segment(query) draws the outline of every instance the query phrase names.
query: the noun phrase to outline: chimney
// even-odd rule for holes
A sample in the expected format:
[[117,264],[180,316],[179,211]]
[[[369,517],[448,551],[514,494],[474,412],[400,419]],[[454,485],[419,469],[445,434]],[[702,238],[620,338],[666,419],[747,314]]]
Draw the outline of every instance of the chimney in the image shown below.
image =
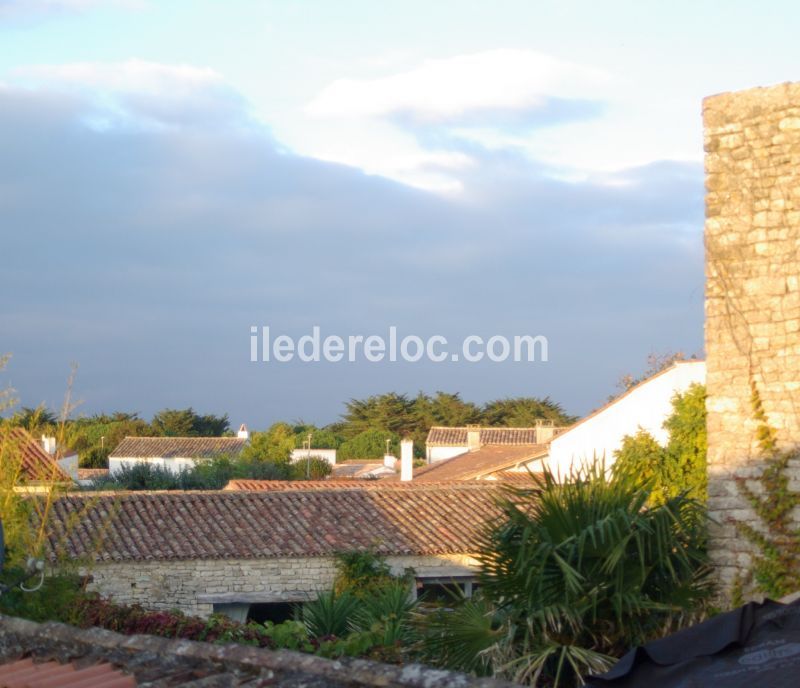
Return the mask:
[[480,427],[475,425],[469,425],[467,428],[467,439],[468,451],[471,452],[479,450],[481,446],[480,437]]
[[403,439],[400,444],[401,450],[401,481],[411,481],[413,478],[413,441],[410,439]]
[[44,451],[51,455],[56,455],[56,437],[48,437],[42,434],[42,444]]
[[540,419],[536,419],[536,434],[535,439],[537,444],[547,444],[553,439],[555,432],[554,422],[552,420]]
[[393,469],[396,467],[397,460],[395,456],[387,453],[384,456],[383,462],[386,467]]
[[242,439],[249,440],[249,432],[245,424],[242,422],[239,429],[237,434],[237,438]]

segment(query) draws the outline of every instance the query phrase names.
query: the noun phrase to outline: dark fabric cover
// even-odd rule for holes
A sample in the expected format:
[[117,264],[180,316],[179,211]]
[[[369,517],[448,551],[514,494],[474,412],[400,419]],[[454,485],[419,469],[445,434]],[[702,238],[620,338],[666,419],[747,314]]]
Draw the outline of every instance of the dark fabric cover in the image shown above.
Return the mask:
[[800,688],[800,600],[787,605],[769,600],[763,603],[751,603],[670,636],[630,650],[608,673],[588,679],[588,685],[594,688],[627,688],[637,686],[648,688]]

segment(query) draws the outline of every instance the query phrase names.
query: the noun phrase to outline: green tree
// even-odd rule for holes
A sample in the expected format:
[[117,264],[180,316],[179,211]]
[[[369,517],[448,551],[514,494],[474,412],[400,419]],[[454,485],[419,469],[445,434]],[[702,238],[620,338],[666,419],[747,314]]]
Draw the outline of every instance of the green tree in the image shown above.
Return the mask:
[[41,404],[35,408],[29,407],[22,407],[11,416],[10,423],[24,428],[35,437],[43,433],[47,433],[52,432],[58,421],[56,414],[47,408],[44,404]]
[[694,383],[682,393],[676,394],[672,400],[672,411],[662,426],[669,432],[667,446],[662,448],[651,434],[641,429],[635,436],[625,436],[621,447],[615,454],[614,470],[626,471],[640,476],[642,480],[651,484],[653,504],[663,503],[668,499],[684,492],[701,501],[705,501],[707,492],[706,454],[707,448],[706,429],[705,386]]
[[274,424],[265,432],[255,432],[251,435],[249,444],[243,450],[241,456],[246,459],[258,461],[265,461],[288,465],[292,450],[296,447],[293,427],[286,423],[279,422]]
[[154,415],[151,425],[153,431],[157,436],[188,437],[198,436],[205,437],[222,436],[229,428],[229,420],[227,414],[221,416],[209,415],[198,415],[192,407],[185,409],[164,409]]
[[482,408],[481,419],[482,424],[489,426],[506,427],[529,427],[534,426],[537,420],[550,420],[557,426],[566,426],[575,422],[575,417],[568,415],[561,405],[547,397],[542,398],[530,397],[519,397],[495,400],[488,403]]
[[337,452],[337,460],[364,459],[378,459],[386,453],[386,440],[390,439],[389,452],[397,452],[399,448],[399,438],[397,434],[385,430],[372,428],[364,431],[342,444]]
[[413,432],[416,427],[417,419],[414,412],[414,404],[406,395],[393,393],[372,396],[362,400],[352,399],[346,403],[346,411],[343,417],[348,439],[369,429],[384,429],[399,435]]

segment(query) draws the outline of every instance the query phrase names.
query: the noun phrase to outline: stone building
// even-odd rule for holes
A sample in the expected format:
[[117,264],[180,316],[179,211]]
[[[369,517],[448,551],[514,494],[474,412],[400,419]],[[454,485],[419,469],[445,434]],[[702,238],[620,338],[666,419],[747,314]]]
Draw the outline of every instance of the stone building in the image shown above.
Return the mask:
[[[711,548],[725,594],[737,577],[750,569],[751,551],[747,541],[737,532],[737,520],[759,527],[759,523],[737,485],[737,476],[755,491],[765,455],[757,437],[759,423],[754,410],[759,402],[763,407],[766,424],[774,430],[779,450],[794,450],[800,442],[800,196],[800,84],[781,85],[713,96],[704,100],[706,195],[706,326],[709,500],[710,514],[716,521]],[[800,462],[789,462],[795,490],[800,479]]]
[[337,552],[371,549],[384,556],[397,574],[413,568],[417,591],[457,586],[469,594],[476,569],[473,554],[478,550],[483,525],[496,514],[497,488],[484,482],[377,489],[310,486],[286,490],[73,494],[62,497],[53,506],[54,525],[48,542],[53,563],[61,557],[78,562],[91,580],[90,588],[121,603],[138,603],[149,609],[176,609],[203,616],[219,611],[238,619],[281,620],[290,616],[292,604],[309,600],[332,585],[336,571],[334,556]]

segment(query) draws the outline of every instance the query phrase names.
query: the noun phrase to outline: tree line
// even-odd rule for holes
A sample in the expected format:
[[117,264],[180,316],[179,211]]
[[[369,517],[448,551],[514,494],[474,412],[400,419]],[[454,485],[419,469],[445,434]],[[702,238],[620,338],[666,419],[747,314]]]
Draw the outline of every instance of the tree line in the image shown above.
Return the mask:
[[[287,461],[292,449],[307,447],[310,436],[310,449],[336,448],[340,460],[378,458],[387,451],[398,452],[400,438],[413,438],[418,457],[422,455],[426,436],[432,426],[461,426],[471,424],[500,427],[528,427],[543,419],[560,426],[572,424],[577,418],[568,414],[559,403],[547,397],[519,397],[498,399],[479,405],[462,399],[458,393],[437,392],[432,395],[421,393],[413,396],[392,392],[347,401],[340,420],[325,426],[319,426],[299,421],[274,423],[265,430],[253,432],[247,452],[251,459],[281,463]],[[56,414],[42,406],[35,408],[23,407],[3,422],[23,426],[37,437],[43,434],[59,435],[69,449],[78,452],[83,467],[105,467],[112,451],[125,436],[196,437],[233,436],[228,414],[219,415],[198,413],[193,408],[160,410],[148,422],[134,412],[119,412],[79,417],[64,421],[60,433],[55,432],[60,424]]]

